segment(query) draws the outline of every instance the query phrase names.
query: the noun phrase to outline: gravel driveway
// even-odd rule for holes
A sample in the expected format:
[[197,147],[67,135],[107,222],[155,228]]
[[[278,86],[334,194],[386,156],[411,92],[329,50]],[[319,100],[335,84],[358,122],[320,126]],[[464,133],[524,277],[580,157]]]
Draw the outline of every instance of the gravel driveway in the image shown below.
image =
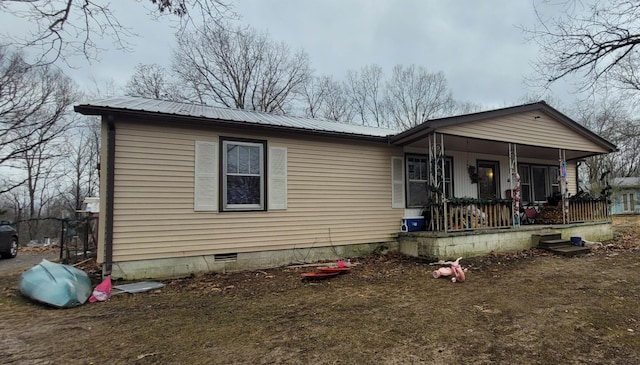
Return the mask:
[[23,248],[21,247],[16,257],[12,259],[0,259],[0,276],[15,274],[18,274],[30,268],[39,263],[43,258],[51,261],[56,260],[59,256],[59,248],[43,249],[37,249]]

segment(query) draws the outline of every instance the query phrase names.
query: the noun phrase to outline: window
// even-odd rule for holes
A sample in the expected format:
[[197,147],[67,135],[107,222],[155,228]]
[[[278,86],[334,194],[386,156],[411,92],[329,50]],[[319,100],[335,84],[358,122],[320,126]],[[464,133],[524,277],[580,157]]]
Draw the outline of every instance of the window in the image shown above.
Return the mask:
[[264,171],[265,159],[264,153],[265,149],[265,142],[253,141],[240,141],[223,139],[222,144],[222,176],[221,180],[222,192],[222,208],[224,211],[243,210],[265,210],[265,175]]
[[406,158],[407,184],[407,207],[422,207],[426,206],[427,202],[428,165],[428,156],[412,155],[408,155]]
[[550,191],[549,195],[553,195],[555,193],[560,193],[560,170],[558,166],[549,166],[549,175],[548,173],[549,181]]
[[547,188],[548,174],[547,167],[541,166],[532,166],[532,175],[533,189],[534,201],[539,202],[547,201],[546,199],[549,195]]
[[518,165],[518,174],[520,175],[521,195],[521,202],[524,204],[528,204],[532,203],[531,194],[531,184],[530,165]]
[[623,193],[622,196],[622,212],[628,213],[633,212],[634,212],[635,208],[634,193]]
[[203,212],[259,210],[287,210],[287,146],[269,146],[268,153],[266,141],[240,140],[233,140],[229,138],[222,138],[220,142],[216,141],[195,141],[194,155],[194,211]]
[[[426,206],[428,202],[428,193],[427,188],[429,180],[429,158],[425,155],[407,155],[406,160],[407,182],[407,207],[411,208],[422,207]],[[445,197],[453,197],[453,157],[445,157],[444,172],[444,191]]]
[[499,163],[496,161],[477,161],[478,167],[477,169],[479,178],[478,185],[478,195],[480,199],[492,199],[500,197],[499,188]]
[[454,197],[453,178],[453,157],[445,157],[444,176],[445,174],[445,197],[448,198]]
[[518,164],[518,170],[521,181],[521,200],[523,204],[538,203],[545,202],[547,198],[555,193],[560,193],[559,172],[559,166],[532,165],[524,164]]

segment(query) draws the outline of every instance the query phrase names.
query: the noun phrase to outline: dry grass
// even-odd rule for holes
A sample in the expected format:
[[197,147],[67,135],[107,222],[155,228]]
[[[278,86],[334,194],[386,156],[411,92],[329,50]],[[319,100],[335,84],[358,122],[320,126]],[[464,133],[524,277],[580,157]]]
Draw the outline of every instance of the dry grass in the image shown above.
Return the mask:
[[552,256],[535,250],[463,260],[462,265],[469,267],[467,281],[461,284],[431,277],[434,266],[394,254],[359,259],[352,272],[325,281],[311,282],[301,280],[300,274],[314,268],[289,268],[208,276],[170,281],[164,289],[149,293],[115,295],[110,301],[66,310],[53,310],[29,302],[16,291],[17,276],[0,278],[0,308],[4,317],[0,324],[0,358],[6,363],[33,364],[274,364],[477,364],[508,363],[525,364],[586,363],[603,364],[640,363],[640,236],[633,225],[617,225],[618,235],[608,246],[583,256],[571,258]]

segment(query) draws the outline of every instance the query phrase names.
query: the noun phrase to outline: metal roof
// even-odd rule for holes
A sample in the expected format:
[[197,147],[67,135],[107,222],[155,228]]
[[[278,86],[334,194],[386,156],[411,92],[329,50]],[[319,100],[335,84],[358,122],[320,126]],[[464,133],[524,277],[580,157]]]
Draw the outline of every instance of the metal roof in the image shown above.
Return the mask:
[[613,178],[611,182],[611,185],[615,187],[640,187],[640,177],[621,177],[619,178]]
[[219,107],[136,97],[119,97],[97,100],[75,106],[75,110],[80,113],[90,115],[102,115],[114,112],[140,112],[155,113],[180,117],[189,117],[250,124],[261,126],[275,126],[290,129],[325,132],[336,134],[377,137],[385,137],[397,134],[400,131],[382,128],[346,124],[333,121],[306,118]]

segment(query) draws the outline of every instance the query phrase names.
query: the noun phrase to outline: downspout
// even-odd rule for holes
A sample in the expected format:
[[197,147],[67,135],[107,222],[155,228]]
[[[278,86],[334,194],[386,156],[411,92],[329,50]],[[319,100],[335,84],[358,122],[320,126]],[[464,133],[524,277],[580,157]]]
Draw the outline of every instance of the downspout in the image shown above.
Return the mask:
[[107,182],[106,201],[105,224],[105,261],[103,265],[103,276],[110,275],[112,271],[113,251],[114,198],[115,166],[115,151],[116,131],[113,114],[106,116],[107,122]]

